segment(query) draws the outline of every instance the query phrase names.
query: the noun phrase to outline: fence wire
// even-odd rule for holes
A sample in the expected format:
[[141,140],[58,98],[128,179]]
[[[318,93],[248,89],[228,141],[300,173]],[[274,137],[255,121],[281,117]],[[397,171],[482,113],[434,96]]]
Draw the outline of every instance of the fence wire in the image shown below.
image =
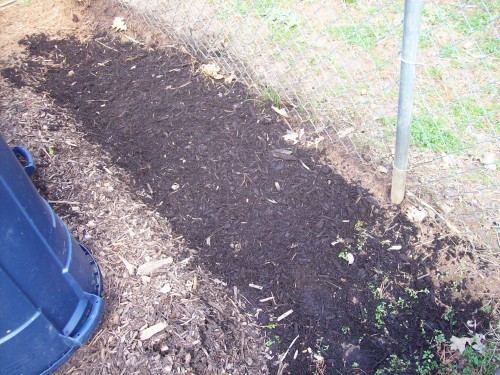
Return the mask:
[[[214,61],[228,72],[235,72],[238,78],[257,90],[263,98],[279,104],[285,102],[295,104],[294,114],[304,126],[323,136],[332,144],[340,143],[348,152],[358,156],[361,163],[370,163],[378,174],[391,170],[394,150],[404,1],[382,0],[115,0],[123,7],[136,14],[148,24],[153,32],[165,34],[178,40],[203,59]],[[423,0],[417,65],[417,78],[411,135],[410,167],[408,188],[417,196],[424,197],[476,239],[498,247],[500,212],[498,189],[499,181],[499,81],[498,61],[500,57],[499,12],[498,0]]]

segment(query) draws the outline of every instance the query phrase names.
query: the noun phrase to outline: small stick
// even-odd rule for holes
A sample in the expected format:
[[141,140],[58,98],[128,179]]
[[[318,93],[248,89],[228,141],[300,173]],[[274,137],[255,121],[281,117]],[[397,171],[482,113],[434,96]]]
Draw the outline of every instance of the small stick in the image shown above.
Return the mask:
[[293,313],[293,310],[291,309],[284,313],[280,316],[278,317],[276,321],[278,322],[289,316],[289,315]]
[[52,200],[48,200],[48,203],[53,204],[63,204],[76,205],[80,205],[80,202],[72,201],[61,200],[57,201]]
[[250,283],[249,286],[249,287],[260,290],[263,290],[263,287],[261,286]]
[[274,296],[269,297],[265,298],[259,300],[259,302],[266,302],[272,300],[274,300]]
[[4,7],[15,2],[17,0],[8,0],[0,4],[0,7]]
[[297,335],[291,343],[286,351],[283,355],[279,357],[279,368],[277,374],[280,375],[282,374],[285,367],[283,364],[283,362],[285,358],[288,354],[290,350],[295,343],[296,341],[299,337],[299,335]]
[[133,42],[133,43],[141,45],[144,45],[144,43],[140,42],[133,38],[125,34],[122,35]]
[[116,52],[120,52],[119,51],[113,48],[108,46],[101,42],[97,40],[95,40],[96,42],[100,44],[104,47],[114,51]]

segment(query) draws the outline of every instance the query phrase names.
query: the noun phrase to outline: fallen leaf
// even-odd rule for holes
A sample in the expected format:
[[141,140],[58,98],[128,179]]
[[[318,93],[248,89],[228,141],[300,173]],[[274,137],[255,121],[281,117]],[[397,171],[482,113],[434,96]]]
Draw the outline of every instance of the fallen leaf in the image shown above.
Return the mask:
[[221,68],[216,65],[211,63],[212,64],[205,64],[201,66],[201,70],[204,75],[211,78],[218,80],[222,79],[225,77],[223,75],[219,73],[220,69]]
[[232,83],[232,82],[237,80],[237,79],[236,75],[232,72],[231,71],[230,75],[225,78],[225,83],[227,84]]
[[277,113],[282,116],[286,118],[288,118],[290,117],[287,112],[285,107],[281,108],[280,108],[273,106],[270,107]]
[[123,17],[115,17],[115,18],[112,24],[111,28],[117,31],[126,31],[127,29],[127,25],[126,27],[125,21]]
[[157,260],[151,261],[144,264],[138,267],[137,272],[138,275],[149,275],[158,270],[168,265],[173,263],[173,259],[172,257],[168,257],[168,258]]
[[305,135],[304,134],[304,129],[300,129],[298,133],[293,130],[291,130],[289,129],[285,135],[282,137],[286,140],[284,141],[290,141],[294,144],[297,144],[300,140],[300,142],[304,142],[306,139]]
[[427,210],[424,209],[419,207],[411,206],[407,208],[406,214],[407,218],[412,221],[417,222],[422,222],[428,215]]
[[156,334],[162,331],[167,327],[166,323],[161,322],[154,325],[145,329],[140,332],[140,340],[146,340],[150,338]]
[[453,352],[457,350],[461,353],[463,353],[467,344],[471,344],[474,340],[471,338],[464,337],[462,338],[452,336],[450,340],[451,346],[450,344],[450,348]]

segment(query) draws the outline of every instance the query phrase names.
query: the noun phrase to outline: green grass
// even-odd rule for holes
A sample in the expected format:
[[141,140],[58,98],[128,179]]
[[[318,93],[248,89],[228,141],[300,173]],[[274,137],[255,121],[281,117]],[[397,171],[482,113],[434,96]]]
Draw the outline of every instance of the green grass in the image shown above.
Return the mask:
[[278,108],[281,107],[282,102],[280,93],[274,88],[272,86],[268,86],[260,84],[259,88],[261,95],[262,100],[271,103]]
[[419,40],[419,48],[431,48],[433,45],[432,38],[431,40],[431,35],[428,33],[424,33],[420,35]]
[[434,119],[429,115],[426,115],[414,118],[412,122],[411,135],[414,144],[421,149],[429,149],[435,152],[444,152],[456,154],[459,154],[464,145],[459,134],[458,135],[456,130],[449,129],[445,121],[441,118]]
[[455,45],[447,44],[442,47],[439,53],[440,57],[448,59],[457,59],[459,56],[459,52],[456,46]]
[[479,369],[481,374],[489,375],[493,375],[500,363],[500,355],[497,347],[491,342],[487,344],[483,354],[480,353],[472,348],[471,346],[467,346],[463,354],[466,361],[462,374],[465,375],[470,375],[477,374]]
[[443,78],[443,74],[442,71],[435,67],[431,67],[428,71],[429,76],[433,78],[435,80],[439,80],[440,82]]
[[[363,24],[355,24],[357,25],[337,26],[330,26],[327,30],[332,37],[336,39],[341,40],[350,45],[360,46],[366,49],[373,47],[377,45],[377,37],[376,30]],[[378,30],[381,33],[382,29]]]
[[481,9],[477,9],[473,14],[467,14],[463,15],[459,14],[455,17],[457,20],[454,27],[457,31],[467,35],[469,35],[483,28],[490,22],[489,15]]
[[[496,38],[492,35],[482,35],[478,38],[478,42],[480,50],[480,54],[485,55],[490,55],[495,58],[500,58],[500,40]],[[495,71],[497,69],[496,65],[492,65],[492,67]]]
[[464,99],[457,103],[452,104],[450,107],[450,113],[453,115],[455,123],[462,126],[471,126],[478,130],[483,130],[489,128],[483,118],[487,115],[486,110],[482,107],[476,98],[469,97]]

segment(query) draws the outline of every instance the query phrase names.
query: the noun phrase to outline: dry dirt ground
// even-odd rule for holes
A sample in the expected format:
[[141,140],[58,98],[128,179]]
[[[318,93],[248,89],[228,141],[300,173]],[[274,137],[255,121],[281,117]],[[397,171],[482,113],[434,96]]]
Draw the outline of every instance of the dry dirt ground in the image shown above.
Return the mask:
[[[60,373],[294,373],[390,373],[394,354],[401,360],[400,372],[412,372],[425,364],[431,371],[441,364],[461,366],[459,355],[435,337],[467,337],[488,332],[497,310],[498,279],[490,262],[480,262],[464,242],[445,233],[429,216],[421,222],[410,222],[403,211],[384,204],[383,198],[372,196],[363,185],[346,182],[340,169],[332,167],[321,145],[313,139],[293,144],[283,138],[291,125],[234,79],[216,80],[205,75],[200,61],[167,42],[141,43],[108,30],[113,18],[94,17],[78,3],[35,1],[26,5],[18,1],[0,12],[0,27],[8,32],[1,40],[0,132],[10,145],[23,144],[34,153],[39,167],[34,182],[75,234],[95,255],[104,275],[106,310],[102,324],[90,342],[69,360]],[[152,273],[141,274],[141,264],[159,260],[163,266]],[[162,322],[165,328],[150,338],[144,337],[144,329]],[[44,17],[30,18],[29,14],[52,14],[50,27],[44,26]],[[405,207],[416,216],[416,207]]]

